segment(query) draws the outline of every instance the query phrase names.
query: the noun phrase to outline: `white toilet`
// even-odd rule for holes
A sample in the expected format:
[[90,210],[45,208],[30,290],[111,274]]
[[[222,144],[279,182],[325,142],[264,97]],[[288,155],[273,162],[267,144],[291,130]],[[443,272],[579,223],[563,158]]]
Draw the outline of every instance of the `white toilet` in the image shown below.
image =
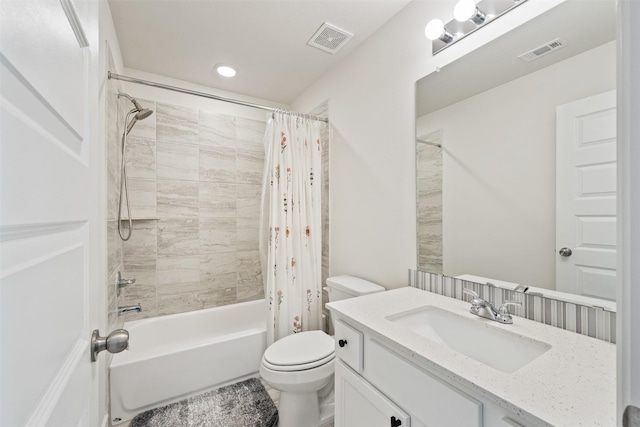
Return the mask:
[[[333,338],[322,331],[308,331],[287,336],[269,346],[263,356],[260,368],[260,376],[275,389],[280,391],[279,418],[278,427],[316,427],[329,420],[333,415],[333,382],[335,351],[335,342]],[[345,275],[327,278],[329,302],[385,291],[384,287],[359,278]],[[330,405],[326,400],[331,400]]]

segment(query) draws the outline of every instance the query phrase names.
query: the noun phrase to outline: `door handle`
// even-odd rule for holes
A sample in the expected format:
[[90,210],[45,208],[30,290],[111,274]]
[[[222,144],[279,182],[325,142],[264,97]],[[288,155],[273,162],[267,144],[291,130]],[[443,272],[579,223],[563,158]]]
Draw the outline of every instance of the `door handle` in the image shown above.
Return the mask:
[[106,350],[110,353],[118,353],[128,348],[129,334],[128,330],[120,329],[115,330],[106,337],[101,337],[98,329],[93,331],[91,338],[91,361],[93,362],[97,361],[97,356],[101,351]]
[[572,254],[572,250],[569,248],[564,247],[559,250],[559,255],[563,257],[570,257]]

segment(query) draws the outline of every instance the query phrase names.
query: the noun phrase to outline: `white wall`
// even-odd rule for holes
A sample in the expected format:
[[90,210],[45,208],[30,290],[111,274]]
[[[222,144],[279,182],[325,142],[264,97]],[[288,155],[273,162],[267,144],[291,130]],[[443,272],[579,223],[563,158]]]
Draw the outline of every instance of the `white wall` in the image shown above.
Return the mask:
[[429,20],[437,17],[446,22],[451,20],[455,1],[413,1],[386,24],[352,54],[292,102],[292,109],[306,111],[330,98],[332,131],[331,166],[331,245],[330,256],[331,274],[352,274],[375,281],[388,288],[396,288],[407,284],[407,269],[416,267],[415,161],[415,82],[427,74],[558,4],[559,0],[530,0],[500,19],[433,58],[430,43],[424,36],[424,27]]
[[[625,90],[618,91],[618,195],[618,291],[617,298],[618,304],[617,329],[618,333],[617,348],[618,391],[617,395],[618,413],[617,425],[638,426],[638,408],[640,408],[640,328],[640,312],[636,306],[640,300],[640,262],[640,228],[637,224],[637,219],[640,215],[640,170],[637,166],[640,162],[640,123],[638,119],[640,110],[640,27],[636,24],[640,18],[640,2],[628,0],[620,0],[618,4],[619,35],[622,41],[619,46],[618,57],[618,85]],[[636,411],[631,411],[632,416],[623,424],[623,414],[628,405],[636,407]]]
[[555,116],[556,106],[614,89],[616,84],[615,69],[615,42],[611,42],[419,118],[417,122],[417,136],[443,129],[443,217],[444,275],[471,274],[551,289],[555,289]]

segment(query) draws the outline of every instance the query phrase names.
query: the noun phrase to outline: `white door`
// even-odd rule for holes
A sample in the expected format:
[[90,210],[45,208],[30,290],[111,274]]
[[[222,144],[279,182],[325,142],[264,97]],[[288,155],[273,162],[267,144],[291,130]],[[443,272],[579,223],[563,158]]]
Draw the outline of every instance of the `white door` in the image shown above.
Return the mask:
[[100,422],[96,409],[96,370],[90,361],[89,345],[98,288],[96,273],[100,268],[100,193],[98,189],[100,148],[96,139],[97,99],[97,2],[62,0],[1,0],[0,5],[0,344],[0,426],[97,426]]
[[615,90],[557,107],[556,168],[556,288],[561,291],[615,300],[616,292],[616,99]]

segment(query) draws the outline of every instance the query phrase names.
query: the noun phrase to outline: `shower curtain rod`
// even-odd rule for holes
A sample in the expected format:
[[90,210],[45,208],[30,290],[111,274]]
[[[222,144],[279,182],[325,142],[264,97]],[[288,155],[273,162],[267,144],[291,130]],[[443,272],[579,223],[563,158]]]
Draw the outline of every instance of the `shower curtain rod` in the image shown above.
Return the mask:
[[153,82],[108,72],[108,79],[112,79],[154,87],[192,95],[211,99],[250,107],[273,112],[281,112],[327,123],[329,122],[328,118],[320,117],[296,112],[292,112],[284,110],[239,100],[219,96],[197,91]]

